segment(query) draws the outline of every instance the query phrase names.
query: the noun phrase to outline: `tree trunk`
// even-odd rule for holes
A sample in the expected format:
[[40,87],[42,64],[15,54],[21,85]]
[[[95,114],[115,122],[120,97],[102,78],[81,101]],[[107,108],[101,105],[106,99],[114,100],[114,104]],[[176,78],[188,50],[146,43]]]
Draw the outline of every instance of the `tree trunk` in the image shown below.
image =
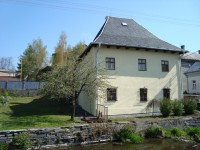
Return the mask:
[[72,98],[72,104],[71,117],[71,121],[74,121],[75,115],[76,105],[75,100],[76,102],[75,93]]

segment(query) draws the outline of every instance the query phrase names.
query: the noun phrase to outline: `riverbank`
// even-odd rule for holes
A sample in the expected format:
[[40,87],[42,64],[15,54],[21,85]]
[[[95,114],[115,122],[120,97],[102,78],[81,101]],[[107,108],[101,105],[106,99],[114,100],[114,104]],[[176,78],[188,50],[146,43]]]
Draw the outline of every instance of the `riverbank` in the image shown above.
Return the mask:
[[189,116],[191,117],[178,118],[174,118],[150,121],[142,120],[138,120],[129,122],[127,121],[120,122],[103,123],[81,124],[77,124],[73,126],[54,128],[33,129],[17,130],[11,130],[1,131],[0,134],[0,142],[9,144],[13,142],[13,139],[15,136],[25,132],[29,134],[27,138],[31,140],[32,146],[35,148],[42,148],[54,146],[58,147],[62,146],[66,146],[81,145],[98,143],[114,141],[117,139],[113,136],[113,133],[115,133],[121,129],[126,125],[128,124],[135,127],[136,129],[136,133],[142,134],[148,128],[152,126],[160,126],[166,129],[175,128],[191,128],[200,127],[200,117],[198,116]]

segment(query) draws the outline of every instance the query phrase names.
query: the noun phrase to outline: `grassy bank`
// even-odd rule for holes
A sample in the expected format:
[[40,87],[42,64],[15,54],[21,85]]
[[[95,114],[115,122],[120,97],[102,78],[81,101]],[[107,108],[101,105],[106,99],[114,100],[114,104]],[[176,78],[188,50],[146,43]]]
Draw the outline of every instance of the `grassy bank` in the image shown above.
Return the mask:
[[0,106],[0,130],[4,130],[23,129],[35,128],[50,127],[63,126],[70,125],[73,123],[69,121],[70,119],[69,107],[65,106],[66,105],[61,105],[56,101],[50,100],[46,98],[34,97],[13,97],[10,102],[8,106]]

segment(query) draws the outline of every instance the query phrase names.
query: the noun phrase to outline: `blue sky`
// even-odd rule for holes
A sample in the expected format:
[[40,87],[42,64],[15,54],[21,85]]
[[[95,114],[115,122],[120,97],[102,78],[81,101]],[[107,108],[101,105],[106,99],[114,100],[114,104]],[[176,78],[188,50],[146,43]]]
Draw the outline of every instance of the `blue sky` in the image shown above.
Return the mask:
[[179,47],[184,44],[187,50],[194,52],[200,49],[200,0],[122,0],[68,0],[0,0],[0,57],[12,57],[16,66],[19,57],[27,47],[34,39],[41,38],[48,51],[50,57],[53,52],[62,31],[66,32],[67,36],[67,43],[73,46],[80,41],[85,41],[86,45],[92,41],[105,21],[105,16],[110,16],[126,18],[131,18],[147,29],[159,38]]

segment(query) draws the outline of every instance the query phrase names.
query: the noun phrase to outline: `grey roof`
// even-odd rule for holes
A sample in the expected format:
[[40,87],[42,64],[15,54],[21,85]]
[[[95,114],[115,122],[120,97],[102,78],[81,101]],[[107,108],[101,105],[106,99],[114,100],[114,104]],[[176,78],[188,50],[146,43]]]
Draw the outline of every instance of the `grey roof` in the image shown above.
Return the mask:
[[[182,49],[166,42],[160,39],[151,33],[146,29],[131,19],[120,18],[112,17],[106,17],[106,20],[93,42],[94,43],[100,43],[108,45],[115,45],[120,46],[135,47],[144,48],[166,50],[182,52]],[[128,25],[122,25],[122,23],[126,23]]]
[[196,72],[200,72],[200,62],[196,62],[187,70],[186,74],[189,73]]
[[186,60],[191,60],[200,61],[200,54],[198,53],[187,53],[185,54],[180,58]]

